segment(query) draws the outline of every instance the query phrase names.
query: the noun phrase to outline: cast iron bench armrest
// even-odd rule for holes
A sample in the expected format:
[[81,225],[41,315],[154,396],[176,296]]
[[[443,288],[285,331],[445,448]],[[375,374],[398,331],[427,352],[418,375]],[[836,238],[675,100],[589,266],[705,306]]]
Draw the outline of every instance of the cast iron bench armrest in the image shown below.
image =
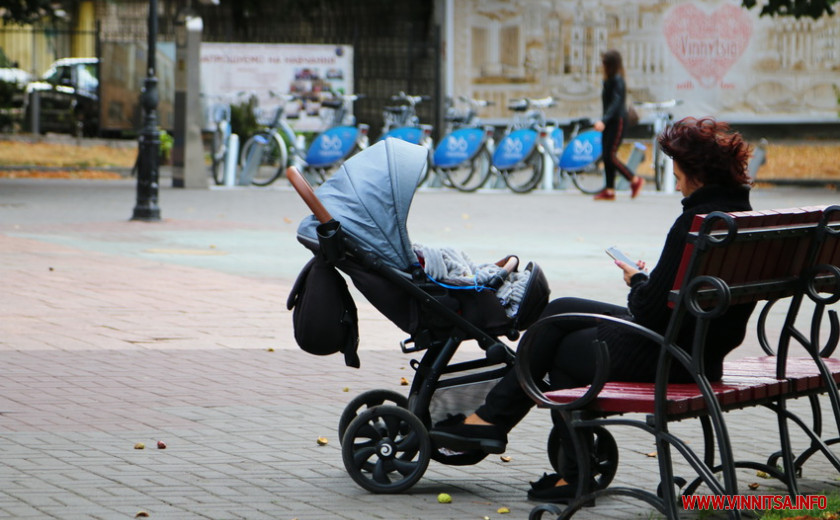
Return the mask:
[[[640,325],[613,316],[585,313],[569,313],[549,316],[541,319],[528,328],[519,345],[516,356],[515,369],[521,386],[528,396],[540,406],[558,410],[571,410],[584,408],[596,399],[609,378],[609,355],[607,346],[604,342],[596,340],[591,347],[595,349],[596,359],[596,371],[592,382],[583,395],[568,403],[559,403],[546,397],[531,374],[531,355],[533,340],[539,333],[542,328],[564,321],[578,321],[591,322],[593,327],[602,321],[610,321],[628,329],[632,332],[643,336],[660,345],[664,343],[663,337],[655,332]],[[686,358],[682,357],[680,361],[684,363]],[[669,348],[670,351],[679,350]]]

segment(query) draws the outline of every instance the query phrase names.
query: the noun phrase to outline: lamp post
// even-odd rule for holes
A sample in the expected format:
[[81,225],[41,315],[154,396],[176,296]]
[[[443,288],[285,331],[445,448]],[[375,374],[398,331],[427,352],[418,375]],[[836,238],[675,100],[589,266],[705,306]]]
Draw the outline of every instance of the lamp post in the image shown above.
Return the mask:
[[157,36],[157,0],[149,0],[147,75],[140,97],[140,101],[144,116],[143,125],[138,142],[138,155],[137,194],[132,220],[153,221],[161,221],[160,208],[158,207],[160,134],[158,130],[156,109],[158,104],[157,78],[155,76],[156,40]]

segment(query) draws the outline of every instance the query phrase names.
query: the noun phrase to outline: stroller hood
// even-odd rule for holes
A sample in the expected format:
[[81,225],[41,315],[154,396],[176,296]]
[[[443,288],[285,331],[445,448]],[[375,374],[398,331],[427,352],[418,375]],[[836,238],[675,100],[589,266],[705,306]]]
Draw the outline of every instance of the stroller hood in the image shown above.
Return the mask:
[[[409,210],[417,184],[428,165],[426,148],[396,139],[390,138],[379,142],[348,159],[327,181],[315,190],[315,194],[329,212],[333,219],[341,223],[343,231],[355,240],[362,249],[375,254],[386,264],[401,270],[406,270],[417,261],[407,230],[406,223]],[[316,247],[318,243],[316,228],[319,223],[314,216],[309,216],[302,221],[298,228],[298,239],[309,247]]]

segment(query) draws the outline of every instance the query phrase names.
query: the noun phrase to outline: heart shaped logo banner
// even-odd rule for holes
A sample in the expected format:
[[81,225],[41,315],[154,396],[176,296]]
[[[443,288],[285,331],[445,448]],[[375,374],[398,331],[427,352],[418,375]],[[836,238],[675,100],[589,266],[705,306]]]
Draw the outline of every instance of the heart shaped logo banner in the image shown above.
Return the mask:
[[693,4],[681,4],[669,11],[664,21],[663,27],[667,43],[671,51],[691,75],[705,88],[715,87],[743,54],[749,42],[752,31],[751,20],[741,7],[730,4],[725,4],[708,14]]

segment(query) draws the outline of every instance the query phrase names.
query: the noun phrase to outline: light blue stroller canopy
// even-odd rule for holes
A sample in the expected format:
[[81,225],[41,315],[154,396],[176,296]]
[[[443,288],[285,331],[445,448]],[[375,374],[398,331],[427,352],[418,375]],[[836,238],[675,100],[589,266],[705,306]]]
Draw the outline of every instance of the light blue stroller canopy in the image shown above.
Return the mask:
[[[377,256],[387,265],[404,271],[418,261],[407,232],[406,221],[417,183],[428,166],[426,148],[397,139],[389,138],[373,145],[350,158],[323,184],[315,190],[315,194],[333,218],[340,223],[344,232],[355,240],[362,249]],[[297,234],[303,241],[317,244],[316,228],[320,222],[312,214],[300,223]]]

